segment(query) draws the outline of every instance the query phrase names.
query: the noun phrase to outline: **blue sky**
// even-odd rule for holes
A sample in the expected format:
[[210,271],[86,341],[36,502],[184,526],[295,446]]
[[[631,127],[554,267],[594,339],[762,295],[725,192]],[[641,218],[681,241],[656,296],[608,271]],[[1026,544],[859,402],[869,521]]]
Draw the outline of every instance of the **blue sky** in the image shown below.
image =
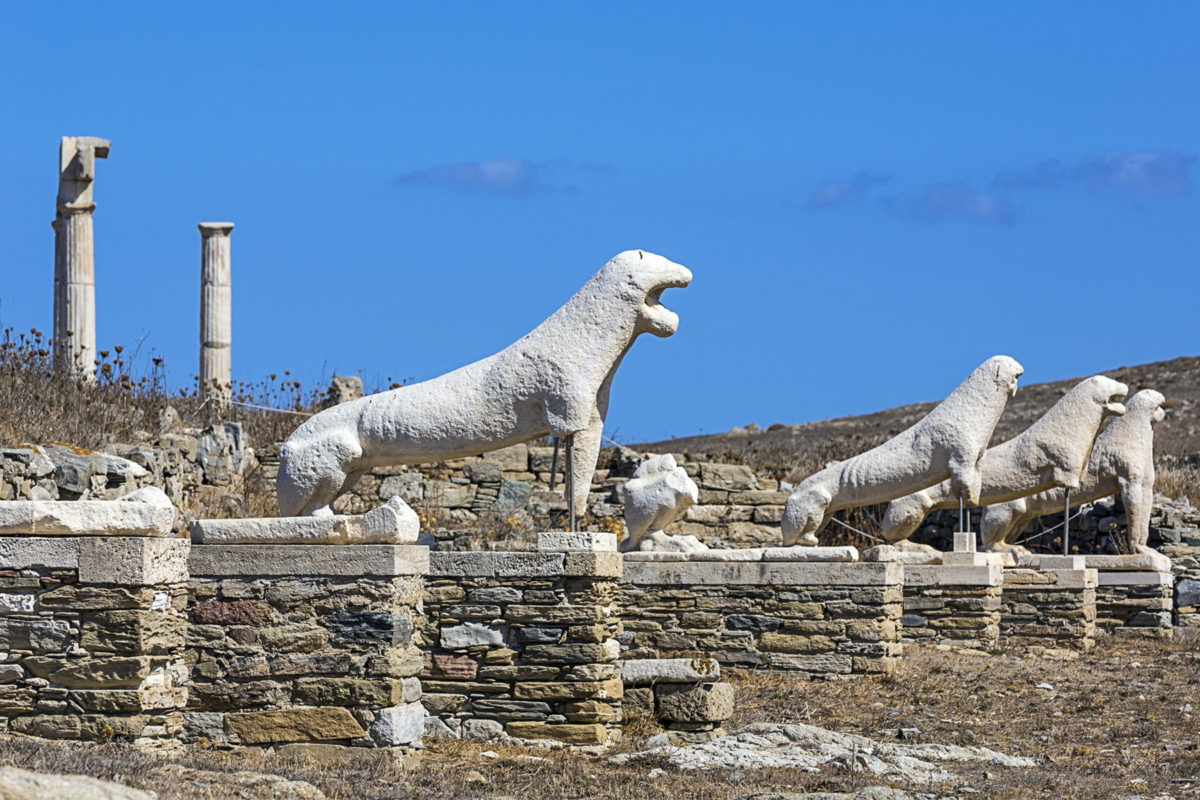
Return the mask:
[[65,3],[10,6],[0,36],[0,323],[20,329],[50,329],[56,153],[60,135],[92,135],[114,141],[95,183],[98,331],[100,347],[142,341],[142,356],[162,355],[177,386],[197,370],[199,220],[233,220],[235,378],[251,380],[287,369],[306,383],[324,382],[332,371],[420,381],[499,350],[543,320],[615,252],[642,247],[692,267],[694,284],[663,296],[683,320],[675,338],[639,340],[617,377],[607,431],[624,442],[717,431],[748,423],[800,422],[942,397],[985,357],[1004,352],[1022,361],[1032,382],[1197,353],[1200,234],[1196,157],[1200,152],[1200,5],[1180,3],[645,4],[114,4]]

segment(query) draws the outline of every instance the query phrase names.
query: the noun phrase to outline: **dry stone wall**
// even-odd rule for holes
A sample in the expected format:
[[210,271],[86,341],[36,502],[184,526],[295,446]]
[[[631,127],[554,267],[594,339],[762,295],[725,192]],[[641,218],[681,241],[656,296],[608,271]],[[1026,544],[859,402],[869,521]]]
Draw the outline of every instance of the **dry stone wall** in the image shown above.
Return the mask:
[[945,644],[983,650],[996,649],[1000,631],[1001,592],[1004,568],[996,566],[905,566],[904,571],[904,586],[903,615],[900,620],[901,640],[906,643]]
[[726,666],[763,667],[813,677],[833,677],[892,672],[900,650],[898,627],[903,602],[902,566],[895,563],[707,562],[644,562],[626,562],[622,604],[625,608],[625,632],[622,638],[627,658],[712,658]]
[[373,748],[407,748],[423,735],[425,713],[420,702],[421,653],[415,630],[429,550],[420,546],[373,544],[351,545],[193,545],[191,559],[189,654],[192,671],[191,697],[186,715],[186,739],[225,745],[264,746],[326,744]]
[[148,741],[169,739],[179,735],[187,692],[185,645],[187,588],[186,541],[155,537],[55,536],[6,536],[0,537],[0,688],[0,729],[52,739]]
[[1009,648],[1045,647],[1059,649],[1091,650],[1095,645],[1096,627],[1096,591],[1098,577],[1095,569],[1006,569],[1004,573],[1000,626],[1001,646]]
[[1174,582],[1171,574],[1158,572],[1123,571],[1099,572],[1096,594],[1096,622],[1098,634],[1154,638],[1169,638],[1173,632]]
[[426,659],[422,673],[425,707],[437,718],[430,730],[438,735],[487,740],[537,740],[580,746],[601,746],[615,740],[621,720],[622,683],[619,668],[621,623],[618,602],[621,555],[615,552],[615,538],[610,536],[609,550],[545,550],[527,553],[433,553],[424,601],[423,637]]
[[[538,531],[565,529],[568,509],[562,495],[565,458],[561,452],[556,465],[553,447],[520,444],[477,457],[418,467],[383,467],[365,474],[355,487],[333,504],[337,513],[360,514],[397,495],[421,514],[423,530],[432,533],[438,549],[486,549],[490,547],[532,546]],[[678,454],[675,458],[700,487],[700,501],[666,531],[694,534],[710,545],[738,547],[779,544],[779,522],[787,495],[779,481],[759,475],[742,465],[695,461]],[[624,448],[605,451],[593,478],[584,528],[617,533],[622,529],[623,507],[619,489],[630,477],[644,456]],[[258,453],[266,475],[271,479],[278,467],[278,447],[272,446]]]

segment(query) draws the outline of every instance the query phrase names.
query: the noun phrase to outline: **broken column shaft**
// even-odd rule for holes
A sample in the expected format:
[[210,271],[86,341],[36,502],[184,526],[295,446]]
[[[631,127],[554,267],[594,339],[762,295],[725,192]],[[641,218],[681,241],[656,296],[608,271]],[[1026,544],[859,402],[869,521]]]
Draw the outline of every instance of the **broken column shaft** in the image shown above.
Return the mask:
[[231,263],[231,245],[230,234],[234,226],[231,222],[206,222],[198,225],[202,238],[202,249],[200,381],[202,394],[221,409],[229,404],[232,386],[231,343],[232,314]]
[[95,172],[95,158],[107,158],[111,143],[107,140],[91,137],[63,137],[60,144],[58,190],[55,222],[54,326],[53,341],[56,363],[74,374],[94,380],[96,351],[93,214],[95,207],[92,190]]

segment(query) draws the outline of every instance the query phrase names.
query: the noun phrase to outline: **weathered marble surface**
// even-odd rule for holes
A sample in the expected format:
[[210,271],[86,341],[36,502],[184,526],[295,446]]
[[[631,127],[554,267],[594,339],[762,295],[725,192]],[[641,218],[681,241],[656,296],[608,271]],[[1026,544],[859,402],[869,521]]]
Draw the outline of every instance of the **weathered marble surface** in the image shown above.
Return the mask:
[[341,544],[368,543],[391,544],[411,544],[417,541],[420,523],[417,515],[400,497],[392,497],[385,504],[362,515],[345,515],[313,517],[254,518],[230,520],[198,520],[191,523],[189,529],[193,543],[200,544],[249,544],[258,543]]
[[586,512],[588,492],[600,447],[612,378],[635,338],[646,332],[663,338],[676,333],[679,317],[658,301],[664,289],[686,287],[693,279],[689,269],[649,252],[631,249],[614,257],[568,302],[533,331],[499,353],[429,381],[373,395],[324,410],[304,422],[283,445],[277,488],[282,516],[330,514],[329,504],[357,480],[359,475],[375,466],[422,463],[470,456],[544,436],[573,437],[571,500],[577,514]]
[[[980,506],[1003,502],[1056,487],[1079,488],[1101,424],[1110,417],[1123,415],[1126,409],[1120,402],[1128,392],[1127,386],[1104,376],[1093,376],[1077,384],[1027,429],[1008,441],[987,450],[982,457]],[[959,499],[949,480],[892,501],[886,510],[880,533],[889,542],[906,539],[913,534],[930,511],[956,507]]]
[[155,487],[145,487],[117,500],[55,501],[0,501],[0,534],[9,535],[54,536],[169,536],[176,514],[175,508],[162,490]]
[[697,546],[679,547],[663,540],[665,528],[681,516],[699,500],[699,488],[683,468],[678,466],[673,456],[668,454],[651,457],[639,465],[632,478],[621,487],[627,531],[627,537],[622,544],[623,551],[668,549],[692,550],[707,549],[694,537],[690,537]]
[[[1149,536],[1149,523],[1153,500],[1154,471],[1153,456],[1153,426],[1164,418],[1164,396],[1155,390],[1141,390],[1126,403],[1126,414],[1110,420],[1097,437],[1079,486],[1070,493],[1071,506],[1089,503],[1120,492],[1130,519],[1131,543],[1136,549],[1144,548]],[[1066,499],[1064,489],[1054,489],[1004,503],[988,506],[982,515],[981,530],[985,550],[1018,549],[1015,540],[1029,523],[1038,516],[1063,511]]]
[[949,479],[953,493],[973,505],[979,500],[982,480],[980,461],[1007,401],[1014,395],[1024,367],[1008,356],[994,356],[975,369],[965,382],[915,425],[875,448],[824,469],[806,479],[789,497],[780,520],[784,544],[817,545],[817,535],[832,513],[841,509],[888,501]]

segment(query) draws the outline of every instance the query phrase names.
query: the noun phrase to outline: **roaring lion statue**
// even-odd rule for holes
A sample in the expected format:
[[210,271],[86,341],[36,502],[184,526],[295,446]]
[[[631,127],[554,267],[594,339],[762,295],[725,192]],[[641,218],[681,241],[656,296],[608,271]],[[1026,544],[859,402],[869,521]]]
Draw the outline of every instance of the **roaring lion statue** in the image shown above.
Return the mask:
[[[1153,457],[1153,426],[1164,418],[1164,396],[1155,390],[1141,390],[1126,403],[1126,413],[1110,421],[1097,437],[1080,485],[1070,491],[1071,506],[1093,502],[1120,492],[1128,514],[1131,550],[1136,553],[1147,547],[1155,477]],[[1066,501],[1065,490],[1058,488],[985,508],[981,523],[983,550],[1022,553],[1029,551],[1012,542],[1032,520],[1039,516],[1063,511]]]
[[[1026,430],[1010,440],[987,450],[982,459],[982,484],[979,506],[1004,502],[1056,487],[1079,488],[1101,424],[1108,417],[1126,413],[1120,402],[1128,392],[1127,386],[1104,376],[1093,376],[1077,384]],[[907,540],[931,510],[956,507],[959,501],[948,480],[934,486],[892,501],[885,512],[880,534],[889,543]]]
[[949,479],[953,493],[973,505],[979,500],[982,479],[980,463],[991,436],[1008,400],[1014,395],[1024,367],[1008,356],[994,356],[975,369],[970,376],[933,410],[913,426],[871,450],[829,466],[804,480],[786,502],[781,522],[784,545],[817,545],[817,534],[836,510],[892,500]]
[[613,375],[633,342],[643,332],[666,338],[676,332],[679,317],[658,301],[664,289],[688,287],[693,275],[687,268],[646,251],[630,250],[615,256],[554,314],[528,334],[501,352],[428,381],[365,397],[324,410],[304,422],[283,445],[277,484],[279,511],[286,516],[331,514],[330,504],[364,472],[378,466],[420,463],[466,457],[548,435],[567,438],[569,500],[575,513],[583,513],[600,446]]

